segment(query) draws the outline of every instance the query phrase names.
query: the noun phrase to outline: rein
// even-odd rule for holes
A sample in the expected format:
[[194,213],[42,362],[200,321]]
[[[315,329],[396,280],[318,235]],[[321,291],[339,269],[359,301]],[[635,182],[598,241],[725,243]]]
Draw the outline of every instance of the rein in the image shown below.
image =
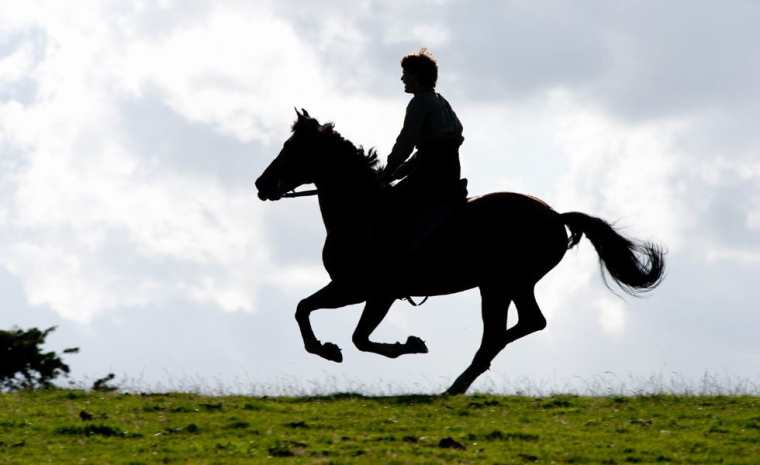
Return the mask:
[[306,196],[311,196],[319,194],[317,189],[311,189],[313,190],[308,190],[297,192],[293,191],[289,192],[287,192],[281,195],[282,198],[292,198]]

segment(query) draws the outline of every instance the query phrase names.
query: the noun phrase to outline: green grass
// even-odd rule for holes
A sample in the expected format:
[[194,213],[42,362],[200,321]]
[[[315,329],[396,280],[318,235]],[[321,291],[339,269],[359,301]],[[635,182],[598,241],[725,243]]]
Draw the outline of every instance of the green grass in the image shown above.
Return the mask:
[[723,396],[572,397],[461,396],[453,397],[423,396],[363,397],[355,394],[308,398],[210,397],[187,394],[151,394],[89,393],[81,391],[55,390],[0,394],[0,463],[5,464],[253,464],[490,464],[546,464],[550,463],[595,464],[701,464],[705,463],[760,464],[760,398]]

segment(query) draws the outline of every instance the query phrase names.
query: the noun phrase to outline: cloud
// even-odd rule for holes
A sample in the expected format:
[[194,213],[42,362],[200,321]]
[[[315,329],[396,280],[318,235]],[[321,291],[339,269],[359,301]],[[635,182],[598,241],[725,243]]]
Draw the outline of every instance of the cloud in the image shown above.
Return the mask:
[[[758,270],[760,216],[757,60],[750,60],[759,8],[748,1],[725,9],[705,2],[654,4],[487,2],[360,2],[347,8],[345,2],[82,2],[75,8],[50,1],[0,5],[0,262],[30,304],[97,328],[87,343],[107,349],[106,339],[121,329],[105,323],[118,318],[132,333],[163,311],[162,329],[150,334],[189,348],[222,310],[225,323],[212,340],[228,371],[247,356],[270,374],[280,360],[290,360],[289,372],[319,375],[328,369],[303,352],[291,314],[298,300],[325,283],[319,255],[324,233],[314,198],[263,204],[256,200],[249,183],[278,152],[293,119],[292,106],[304,107],[323,121],[334,120],[343,136],[387,154],[400,126],[407,97],[401,93],[399,58],[418,47],[429,46],[441,63],[440,90],[452,103],[466,127],[462,161],[473,194],[509,189],[538,195],[560,211],[579,210],[616,222],[625,235],[662,242],[668,249],[669,277],[650,299],[619,301],[601,284],[593,248],[585,241],[536,287],[549,323],[547,330],[510,347],[493,365],[504,373],[551,374],[550,359],[562,375],[572,376],[611,366],[652,369],[652,360],[697,371],[737,360],[753,360],[752,316],[745,302],[760,299],[750,281]],[[468,362],[481,335],[474,292],[430,301],[420,313],[400,307],[378,331],[377,340],[396,340],[415,333],[428,340],[432,355],[387,365],[370,355],[352,352],[345,365],[329,373],[373,375],[379,366],[393,368],[398,383],[409,373],[445,381]],[[348,344],[357,312],[318,312],[314,325],[322,338]],[[198,317],[184,320],[190,341],[169,333],[186,306]],[[256,326],[259,345],[248,343],[243,324]],[[196,351],[206,373],[221,366]],[[239,332],[232,342],[219,335],[232,328]],[[181,364],[180,356],[159,363]],[[261,352],[281,354],[270,361]],[[271,341],[272,328],[284,331]],[[94,357],[86,366],[102,367]],[[695,350],[694,340],[708,341]]]
[[[103,312],[128,306],[157,305],[177,297],[216,305],[227,311],[255,309],[255,287],[269,259],[250,186],[227,187],[200,170],[176,174],[161,152],[144,152],[132,141],[134,124],[125,124],[123,110],[141,99],[142,86],[177,91],[165,99],[185,121],[199,120],[244,142],[261,134],[254,123],[256,112],[238,117],[234,108],[225,105],[236,97],[235,89],[210,97],[222,100],[214,113],[203,91],[212,55],[224,59],[214,46],[226,46],[211,40],[199,59],[190,48],[172,48],[178,39],[191,47],[204,31],[190,30],[187,37],[170,34],[155,46],[159,57],[162,50],[177,53],[176,67],[153,67],[155,61],[140,62],[130,53],[143,51],[149,40],[124,41],[131,28],[123,27],[123,17],[95,9],[80,17],[51,12],[34,12],[15,26],[20,38],[4,62],[23,62],[38,91],[31,101],[5,100],[0,124],[2,140],[12,155],[2,176],[2,189],[9,194],[2,204],[3,234],[2,263],[21,278],[30,303],[48,305],[67,318],[86,321]],[[43,45],[38,44],[39,37],[22,34],[31,28],[45,30]],[[177,151],[194,149],[178,140],[163,140]],[[20,74],[3,73],[3,79],[23,79]],[[185,92],[197,92],[202,97],[194,102]],[[45,50],[32,61],[32,47]],[[177,78],[187,71],[189,82]],[[189,86],[190,81],[199,83],[199,89]],[[268,32],[278,33],[277,24]],[[170,160],[181,166],[183,160]]]
[[315,57],[287,22],[259,9],[235,11],[216,8],[210,12],[206,21],[179,30],[159,41],[131,41],[127,46],[123,68],[129,73],[126,79],[142,87],[148,85],[156,88],[164,97],[173,110],[191,120],[212,125],[224,133],[246,142],[253,140],[269,141],[272,133],[283,134],[291,118],[282,102],[315,102],[326,92],[327,84],[319,71]]
[[[201,3],[192,15],[159,5],[143,8],[135,4],[118,8],[95,2],[86,13],[72,16],[52,5],[32,4],[20,12],[18,22],[3,24],[11,40],[0,77],[14,86],[28,86],[36,91],[25,100],[12,93],[1,105],[0,140],[11,158],[4,158],[0,187],[7,195],[0,206],[3,229],[2,264],[21,278],[31,304],[48,305],[66,318],[85,321],[118,308],[155,305],[181,298],[230,310],[256,310],[256,288],[278,275],[304,290],[325,277],[303,264],[307,251],[287,253],[293,247],[267,237],[280,231],[266,220],[279,214],[257,202],[250,181],[276,153],[293,120],[291,105],[330,110],[342,122],[341,131],[356,140],[375,139],[379,128],[390,134],[387,115],[396,109],[391,103],[369,99],[381,125],[364,126],[352,116],[367,109],[368,101],[355,96],[343,101],[329,75],[324,75],[312,44],[306,43],[288,22],[272,14],[265,5],[212,6]],[[308,254],[318,257],[322,231],[316,222]],[[346,37],[332,29],[321,46]]]

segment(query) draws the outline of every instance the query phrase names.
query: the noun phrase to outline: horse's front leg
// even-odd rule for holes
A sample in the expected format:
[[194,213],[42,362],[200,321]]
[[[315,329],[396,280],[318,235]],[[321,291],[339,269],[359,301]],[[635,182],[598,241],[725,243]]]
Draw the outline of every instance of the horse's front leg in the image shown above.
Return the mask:
[[391,358],[395,358],[401,355],[417,353],[427,353],[428,350],[423,340],[415,336],[409,336],[405,343],[382,343],[371,341],[369,338],[371,334],[385,317],[395,299],[391,297],[376,297],[367,299],[366,304],[352,338],[355,345],[360,351],[373,352]]
[[306,351],[335,362],[342,362],[342,355],[339,347],[335,344],[329,342],[323,343],[316,338],[310,323],[310,313],[315,310],[323,308],[337,308],[362,302],[364,298],[351,291],[349,287],[341,286],[333,280],[325,287],[299,302],[295,315],[304,343]]

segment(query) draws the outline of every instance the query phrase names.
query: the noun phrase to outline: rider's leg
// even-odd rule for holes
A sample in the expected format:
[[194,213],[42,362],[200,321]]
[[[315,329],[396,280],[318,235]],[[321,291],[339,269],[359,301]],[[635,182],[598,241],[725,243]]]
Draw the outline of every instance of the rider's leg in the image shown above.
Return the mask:
[[378,343],[369,340],[369,337],[386,315],[392,304],[395,299],[391,298],[381,297],[368,299],[359,322],[353,336],[353,341],[355,345],[359,350],[376,353],[392,358],[405,354],[418,353],[428,353],[427,348],[422,340],[415,336],[409,336],[407,340],[404,344],[398,343],[391,344],[387,343]]
[[322,343],[317,339],[311,326],[309,316],[312,311],[322,308],[337,308],[362,302],[364,298],[356,293],[351,291],[349,287],[340,285],[333,281],[315,293],[299,302],[295,315],[304,343],[305,349],[310,352],[332,361],[342,362],[342,355],[338,346],[330,342]]

